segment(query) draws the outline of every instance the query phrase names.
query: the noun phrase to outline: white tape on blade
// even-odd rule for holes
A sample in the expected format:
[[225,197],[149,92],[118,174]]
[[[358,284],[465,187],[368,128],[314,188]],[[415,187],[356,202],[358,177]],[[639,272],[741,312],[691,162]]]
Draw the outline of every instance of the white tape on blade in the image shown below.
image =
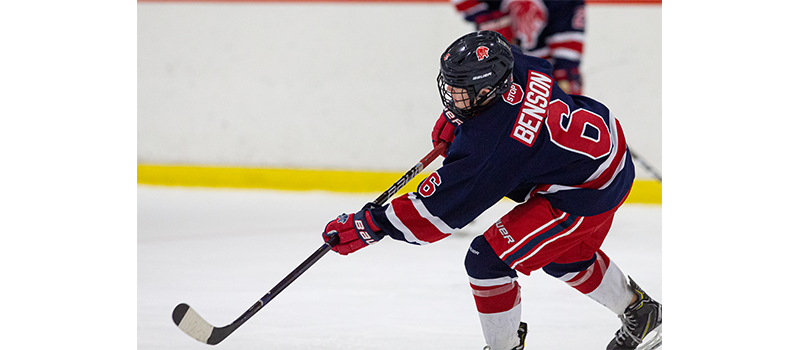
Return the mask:
[[178,327],[190,336],[204,343],[206,343],[212,332],[213,327],[203,319],[191,308],[189,308],[183,318],[182,318]]

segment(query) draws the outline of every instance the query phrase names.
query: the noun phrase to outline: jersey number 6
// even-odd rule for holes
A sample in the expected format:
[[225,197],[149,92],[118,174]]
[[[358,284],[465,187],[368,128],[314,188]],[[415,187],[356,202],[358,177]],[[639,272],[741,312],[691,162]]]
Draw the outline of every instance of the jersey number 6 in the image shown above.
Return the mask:
[[550,135],[551,141],[560,147],[569,151],[584,155],[593,159],[598,159],[609,154],[612,147],[611,139],[608,126],[602,117],[585,109],[570,111],[569,106],[561,100],[554,100],[549,104],[546,124]]
[[428,197],[432,195],[435,191],[437,186],[441,184],[441,179],[438,173],[435,172],[430,175],[422,182],[420,184],[418,188],[418,193],[424,197]]

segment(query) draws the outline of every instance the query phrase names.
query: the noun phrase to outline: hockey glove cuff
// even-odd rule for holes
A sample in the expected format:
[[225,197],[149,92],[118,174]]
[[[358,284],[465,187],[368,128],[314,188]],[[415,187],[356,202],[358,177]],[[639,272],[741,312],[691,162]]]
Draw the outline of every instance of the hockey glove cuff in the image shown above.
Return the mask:
[[456,124],[450,121],[446,114],[451,112],[444,110],[436,122],[433,129],[431,135],[433,146],[435,147],[442,142],[446,142],[449,144],[451,144],[454,138],[454,133],[457,126]]
[[365,208],[358,212],[350,214],[342,214],[338,217],[327,224],[323,233],[323,239],[327,242],[335,235],[339,235],[339,243],[331,249],[341,255],[346,255],[377,242],[382,239],[385,235],[377,225],[375,224],[369,211],[369,204]]

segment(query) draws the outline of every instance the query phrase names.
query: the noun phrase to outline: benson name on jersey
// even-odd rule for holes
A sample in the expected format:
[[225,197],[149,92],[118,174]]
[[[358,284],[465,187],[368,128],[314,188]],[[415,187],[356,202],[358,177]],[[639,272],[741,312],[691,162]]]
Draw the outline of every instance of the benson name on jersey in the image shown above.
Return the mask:
[[[533,145],[543,120],[546,116],[552,88],[552,79],[545,74],[534,71],[529,71],[527,82],[527,93],[525,93],[523,106],[521,106],[517,119],[516,124],[511,136],[529,147]],[[522,99],[522,91],[521,86],[514,84],[504,96],[504,100],[513,105],[519,103]]]

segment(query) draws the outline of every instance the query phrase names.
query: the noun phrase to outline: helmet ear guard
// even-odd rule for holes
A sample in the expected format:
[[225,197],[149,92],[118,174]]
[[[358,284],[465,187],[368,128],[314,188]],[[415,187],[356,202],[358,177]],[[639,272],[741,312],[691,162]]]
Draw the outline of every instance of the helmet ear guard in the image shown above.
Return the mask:
[[[478,31],[463,36],[451,44],[442,55],[440,61],[440,71],[437,79],[440,95],[443,105],[461,119],[466,120],[476,116],[491,105],[495,97],[506,92],[511,85],[513,65],[513,57],[509,44],[503,36],[493,31]],[[453,90],[459,91],[454,97]],[[486,88],[489,92],[480,93]]]

